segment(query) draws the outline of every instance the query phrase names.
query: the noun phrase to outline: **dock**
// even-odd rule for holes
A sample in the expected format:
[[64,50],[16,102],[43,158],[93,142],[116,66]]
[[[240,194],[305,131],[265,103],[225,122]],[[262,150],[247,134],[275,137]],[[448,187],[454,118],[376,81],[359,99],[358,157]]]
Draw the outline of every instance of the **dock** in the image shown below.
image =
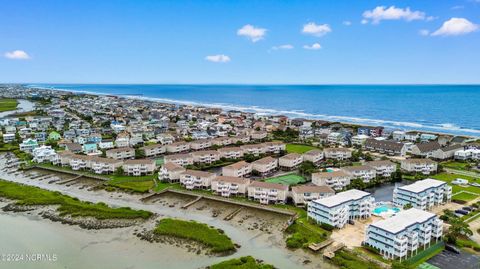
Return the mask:
[[192,201],[189,202],[181,207],[182,209],[186,209],[192,205],[199,201],[203,198],[202,196],[198,196],[197,198]]
[[308,246],[309,249],[316,252],[328,246],[334,242],[332,239],[329,239],[319,243],[313,243]]

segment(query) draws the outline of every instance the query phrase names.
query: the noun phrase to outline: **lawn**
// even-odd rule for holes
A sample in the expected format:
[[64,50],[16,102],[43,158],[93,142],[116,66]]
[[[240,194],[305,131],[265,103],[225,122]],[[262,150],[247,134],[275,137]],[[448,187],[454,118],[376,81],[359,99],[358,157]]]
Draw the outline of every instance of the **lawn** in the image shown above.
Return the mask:
[[459,170],[469,170],[467,166],[470,165],[466,162],[450,161],[446,162],[440,164],[444,166],[444,167]]
[[[480,180],[478,180],[472,177],[462,175],[446,173],[442,173],[435,175],[434,175],[430,177],[436,179],[449,183],[458,178],[466,179],[467,180],[471,183],[475,182],[480,183]],[[466,186],[452,185],[452,193],[454,194],[461,191],[466,191],[476,193],[480,195],[480,188],[478,187],[470,186]]]
[[57,211],[59,211],[61,215],[69,215],[73,217],[93,217],[97,219],[128,219],[141,218],[145,219],[149,218],[152,214],[151,212],[140,210],[133,210],[127,207],[117,208],[112,208],[103,203],[98,203],[96,204],[79,200],[62,194],[58,192],[54,192],[35,187],[29,186],[7,181],[0,180],[0,196],[8,199],[15,200],[17,204],[24,205],[58,205]]
[[478,197],[479,196],[471,193],[463,192],[457,192],[456,194],[452,196],[452,199],[457,200],[465,201],[467,202],[472,200]]
[[112,176],[113,179],[106,182],[107,185],[127,190],[134,192],[143,193],[147,192],[154,187],[154,185],[153,176],[139,177],[125,177],[121,176],[116,178]]
[[17,107],[18,103],[16,99],[0,98],[0,112],[15,110]]
[[306,179],[301,176],[294,173],[292,173],[290,174],[284,175],[276,177],[269,178],[265,180],[266,182],[273,183],[277,183],[285,185],[296,185],[300,183],[306,182]]
[[236,250],[235,247],[231,239],[223,233],[223,231],[209,226],[206,224],[200,223],[193,221],[187,221],[168,218],[160,220],[154,231],[156,234],[176,237],[196,241],[210,248],[212,252],[218,253]]
[[313,146],[301,144],[286,144],[286,149],[287,153],[297,153],[302,154],[313,149],[318,149],[318,148]]
[[236,258],[224,261],[214,265],[212,265],[208,268],[213,269],[274,269],[273,265],[265,264],[254,259],[254,258],[250,256],[246,256],[244,257]]

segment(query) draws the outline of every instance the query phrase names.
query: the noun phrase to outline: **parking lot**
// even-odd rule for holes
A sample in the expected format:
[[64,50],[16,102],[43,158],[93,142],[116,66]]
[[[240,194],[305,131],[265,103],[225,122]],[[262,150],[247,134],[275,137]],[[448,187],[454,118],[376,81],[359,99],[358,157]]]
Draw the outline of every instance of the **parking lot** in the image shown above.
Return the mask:
[[480,268],[480,257],[477,256],[464,251],[463,250],[459,255],[451,251],[445,250],[440,253],[426,262],[430,264],[438,267],[442,269],[476,269]]

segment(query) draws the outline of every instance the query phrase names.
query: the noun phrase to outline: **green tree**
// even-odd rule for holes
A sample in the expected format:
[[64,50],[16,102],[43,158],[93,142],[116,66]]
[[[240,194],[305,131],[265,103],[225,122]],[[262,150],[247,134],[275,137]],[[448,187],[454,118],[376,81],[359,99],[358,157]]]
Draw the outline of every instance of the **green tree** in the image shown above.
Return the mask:
[[469,236],[473,235],[473,233],[470,229],[468,224],[459,218],[458,217],[454,217],[449,219],[449,222],[450,226],[446,234],[446,236],[447,242],[454,243],[456,243],[457,238],[461,236]]
[[403,209],[406,210],[414,207],[411,205],[413,204],[407,203],[408,204],[404,205]]
[[362,179],[358,178],[354,179],[353,179],[350,184],[350,188],[362,190],[366,188],[366,186]]

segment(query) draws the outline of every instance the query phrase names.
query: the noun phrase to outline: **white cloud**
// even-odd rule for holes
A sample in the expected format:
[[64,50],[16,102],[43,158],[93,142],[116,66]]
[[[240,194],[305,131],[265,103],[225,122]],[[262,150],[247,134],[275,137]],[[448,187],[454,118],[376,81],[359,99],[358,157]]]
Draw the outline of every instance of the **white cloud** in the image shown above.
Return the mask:
[[428,36],[430,34],[429,30],[425,29],[421,29],[420,31],[419,29],[419,34],[423,36]]
[[361,24],[368,24],[368,20],[366,19],[362,19],[361,22]]
[[267,29],[263,28],[259,28],[249,24],[245,25],[241,28],[237,30],[237,35],[242,36],[244,36],[249,39],[253,42],[256,42],[263,39],[267,31]]
[[462,5],[457,5],[450,8],[453,10],[463,9],[465,7]]
[[398,8],[394,6],[391,6],[387,8],[384,6],[378,6],[372,10],[368,10],[363,13],[363,17],[366,22],[370,20],[373,24],[377,24],[384,20],[403,20],[407,21],[420,20],[430,20],[435,19],[431,16],[427,17],[425,13],[421,11],[412,11],[409,7],[405,8]]
[[13,50],[15,51],[7,52],[4,55],[4,56],[9,59],[22,60],[27,60],[31,58],[25,51],[21,50]]
[[346,26],[349,26],[353,23],[350,21],[343,21],[342,24]]
[[464,18],[451,18],[443,23],[441,27],[431,34],[433,36],[451,36],[462,35],[470,33],[478,30],[479,29],[479,25],[477,25]]
[[274,46],[273,45],[272,50],[289,50],[294,48],[294,46],[290,44],[283,44],[285,45]]
[[317,25],[317,24],[313,22],[309,22],[311,23],[308,23],[303,26],[302,33],[316,36],[320,37],[332,31],[329,25],[327,24],[321,24]]
[[303,47],[304,49],[313,50],[318,50],[322,48],[320,44],[319,43],[315,43],[311,45],[304,45]]
[[222,63],[230,62],[231,60],[229,56],[221,54],[217,54],[219,55],[210,55],[205,57],[205,61],[206,60],[211,62]]

